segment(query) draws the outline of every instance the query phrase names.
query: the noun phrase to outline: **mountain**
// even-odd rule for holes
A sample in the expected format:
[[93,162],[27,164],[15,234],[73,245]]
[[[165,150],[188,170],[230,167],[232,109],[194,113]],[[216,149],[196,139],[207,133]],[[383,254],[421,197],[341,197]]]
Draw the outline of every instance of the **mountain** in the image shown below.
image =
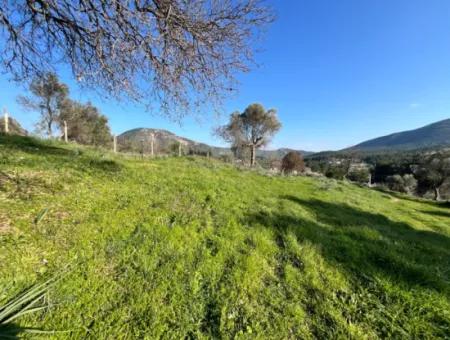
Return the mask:
[[[188,149],[196,153],[201,153],[206,154],[208,151],[214,157],[233,154],[229,148],[211,146],[204,143],[200,143],[184,137],[178,136],[171,132],[163,129],[141,128],[136,128],[125,132],[118,136],[117,139],[120,150],[127,151],[142,152],[143,149],[145,153],[150,153],[150,146],[153,134],[154,142],[154,153],[170,153],[178,150],[178,146],[181,142],[182,147],[186,150]],[[285,148],[274,150],[257,150],[257,157],[267,159],[280,159],[289,152],[294,150]],[[311,152],[300,150],[295,150],[305,155],[309,155]]]
[[369,151],[392,150],[400,151],[401,150],[408,150],[441,147],[450,146],[450,119],[446,119],[414,130],[400,132],[377,138],[363,142],[345,150],[346,151]]
[[203,143],[199,143],[190,139],[178,136],[171,132],[163,129],[141,128],[136,128],[125,132],[118,136],[117,140],[120,150],[127,151],[142,152],[142,150],[147,154],[150,150],[150,146],[153,134],[154,148],[154,153],[168,153],[178,151],[178,145],[181,144],[184,150],[188,149],[196,152],[197,153],[205,153],[209,151],[214,156],[219,156],[223,154],[229,154],[230,150],[225,148],[213,147]]
[[[19,135],[24,136],[28,135],[28,132],[23,128],[22,127],[18,121],[11,117],[10,118],[9,116],[8,121],[9,134]],[[4,119],[2,116],[0,119],[0,132],[5,132],[5,124]]]
[[258,150],[257,153],[257,157],[265,158],[270,159],[279,159],[283,158],[286,154],[292,151],[298,152],[304,156],[307,156],[313,154],[313,152],[302,150],[298,150],[287,148],[278,148],[280,149],[270,150]]

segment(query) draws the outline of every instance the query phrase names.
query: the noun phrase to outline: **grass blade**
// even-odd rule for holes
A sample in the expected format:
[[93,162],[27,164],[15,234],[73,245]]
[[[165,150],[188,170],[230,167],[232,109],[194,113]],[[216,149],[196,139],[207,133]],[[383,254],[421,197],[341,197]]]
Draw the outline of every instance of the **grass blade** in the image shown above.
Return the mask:
[[46,215],[49,210],[49,208],[44,208],[46,209],[41,210],[34,220],[34,224],[36,225],[40,223],[41,221]]

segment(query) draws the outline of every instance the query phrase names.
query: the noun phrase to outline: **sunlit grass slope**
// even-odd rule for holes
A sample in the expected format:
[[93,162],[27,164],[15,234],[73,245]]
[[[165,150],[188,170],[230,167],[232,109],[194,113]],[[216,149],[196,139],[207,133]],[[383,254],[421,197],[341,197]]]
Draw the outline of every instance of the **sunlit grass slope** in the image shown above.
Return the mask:
[[14,320],[18,333],[23,326],[72,332],[53,334],[57,338],[175,338],[259,338],[263,339],[314,338],[429,338],[450,336],[450,210],[448,206],[374,191],[341,182],[304,178],[267,177],[251,171],[241,171],[217,161],[202,158],[132,159],[78,146],[51,143],[27,138],[0,136],[0,306],[32,284],[42,282],[64,271],[68,272],[48,293],[49,308]]

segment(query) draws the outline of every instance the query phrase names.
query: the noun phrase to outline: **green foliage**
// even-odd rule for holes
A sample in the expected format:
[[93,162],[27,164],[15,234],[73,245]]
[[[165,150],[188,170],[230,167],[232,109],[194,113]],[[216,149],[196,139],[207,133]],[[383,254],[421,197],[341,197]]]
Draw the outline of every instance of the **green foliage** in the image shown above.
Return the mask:
[[347,179],[353,182],[364,184],[368,183],[370,178],[370,173],[368,169],[364,168],[360,168],[358,169],[354,169],[349,171],[347,175]]
[[37,129],[46,133],[49,137],[53,137],[53,124],[57,122],[61,108],[68,95],[69,90],[66,84],[60,82],[56,74],[52,73],[48,73],[34,78],[31,83],[29,89],[33,97],[18,96],[18,100],[21,105],[27,109],[39,112],[40,114],[40,120],[37,125]]
[[425,159],[420,165],[418,169],[415,174],[418,180],[419,191],[424,192],[431,189],[435,191],[435,200],[440,200],[440,194],[439,189],[446,179],[450,177],[450,155],[443,153],[435,153]]
[[240,158],[246,151],[250,150],[250,164],[254,167],[256,158],[256,149],[257,149],[267,144],[272,136],[281,129],[281,124],[278,119],[275,108],[266,111],[264,107],[260,104],[255,103],[248,106],[243,113],[235,112],[230,116],[230,120],[228,124],[218,128],[216,133],[227,142],[231,143],[231,147],[236,157]]
[[347,173],[347,167],[340,165],[328,165],[325,172],[325,176],[329,178],[341,180],[344,179]]
[[112,138],[107,117],[101,114],[96,107],[91,104],[92,103],[83,104],[70,100],[66,100],[63,105],[58,120],[61,130],[63,130],[64,122],[66,122],[68,127],[68,138],[81,144],[100,146],[111,146],[112,142]]
[[331,178],[340,179],[346,178],[351,180],[367,182],[365,173],[352,174],[353,164],[363,163],[369,166],[371,177],[371,182],[376,184],[379,188],[383,187],[399,192],[428,197],[432,190],[436,199],[443,198],[450,198],[450,188],[449,184],[450,174],[450,153],[447,149],[437,150],[428,149],[399,152],[386,152],[379,151],[371,153],[343,151],[339,152],[328,152],[311,155],[306,158],[306,163],[313,171],[320,172]]
[[[312,338],[330,339],[335,338],[445,338],[450,328],[450,271],[450,252],[449,207],[442,204],[362,188],[340,181],[302,177],[265,177],[205,157],[172,158],[145,160],[105,153],[89,148],[27,138],[0,135],[0,172],[7,175],[0,178],[0,286],[4,288],[0,301],[19,292],[48,272],[53,272],[70,264],[72,269],[65,279],[52,290],[53,308],[16,319],[17,327],[36,326],[45,329],[73,330],[64,338],[262,338],[269,339]],[[44,217],[34,223],[44,209],[48,209]]]
[[413,175],[407,175],[409,174],[402,176],[397,174],[392,176],[387,177],[386,182],[387,185],[390,190],[396,191],[404,193],[409,193],[411,194],[415,192],[417,187],[417,181],[414,177]]
[[43,303],[46,294],[50,288],[55,282],[55,278],[52,278],[42,283],[33,285],[17,295],[2,306],[0,304],[0,338],[10,339],[14,339],[21,333],[30,333],[43,335],[46,334],[51,334],[52,332],[42,330],[34,328],[23,327],[19,327],[12,322],[30,313],[36,313],[48,308],[48,303]]
[[186,149],[184,145],[179,142],[173,142],[169,144],[169,148],[170,154],[174,156],[178,156],[180,153],[181,151],[181,155],[185,155],[186,153]]

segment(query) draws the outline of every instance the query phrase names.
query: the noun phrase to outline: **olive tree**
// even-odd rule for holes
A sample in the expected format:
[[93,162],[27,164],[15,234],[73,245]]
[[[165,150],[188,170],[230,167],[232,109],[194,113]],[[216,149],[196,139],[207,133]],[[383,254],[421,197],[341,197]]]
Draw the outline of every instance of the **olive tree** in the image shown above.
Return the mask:
[[19,96],[18,101],[23,107],[29,110],[40,112],[40,120],[37,125],[38,131],[44,131],[49,137],[53,137],[53,124],[57,122],[63,104],[67,97],[69,91],[67,86],[63,83],[59,81],[58,77],[53,73],[48,73],[40,77],[35,77],[32,81],[29,88],[32,96]]
[[236,112],[231,115],[229,123],[218,128],[216,132],[218,135],[226,141],[232,144],[232,147],[248,147],[250,150],[250,165],[254,167],[256,160],[256,150],[268,143],[273,135],[280,130],[281,124],[278,119],[275,109],[266,110],[261,104],[253,104],[248,106],[243,113]]
[[236,84],[236,72],[247,72],[254,62],[255,42],[263,30],[273,19],[272,11],[263,0],[116,0],[112,1],[94,0],[87,1],[53,0],[0,0],[0,67],[18,80],[26,80],[53,70],[56,64],[68,65],[74,77],[84,86],[118,98],[132,99],[149,104],[157,101],[167,115],[182,114],[205,102],[219,102],[228,91],[233,91]]
[[436,153],[425,159],[415,173],[415,177],[417,178],[419,191],[423,193],[429,190],[434,190],[434,200],[441,200],[440,189],[441,185],[445,182],[446,179],[450,177],[450,156],[442,153]]
[[62,106],[61,112],[58,118],[58,123],[62,131],[62,129],[65,123],[67,123],[68,129],[68,139],[76,142],[82,144],[101,146],[106,146],[111,144],[112,138],[110,128],[108,124],[108,118],[100,113],[98,109],[89,102],[84,104],[68,99],[67,99]]

